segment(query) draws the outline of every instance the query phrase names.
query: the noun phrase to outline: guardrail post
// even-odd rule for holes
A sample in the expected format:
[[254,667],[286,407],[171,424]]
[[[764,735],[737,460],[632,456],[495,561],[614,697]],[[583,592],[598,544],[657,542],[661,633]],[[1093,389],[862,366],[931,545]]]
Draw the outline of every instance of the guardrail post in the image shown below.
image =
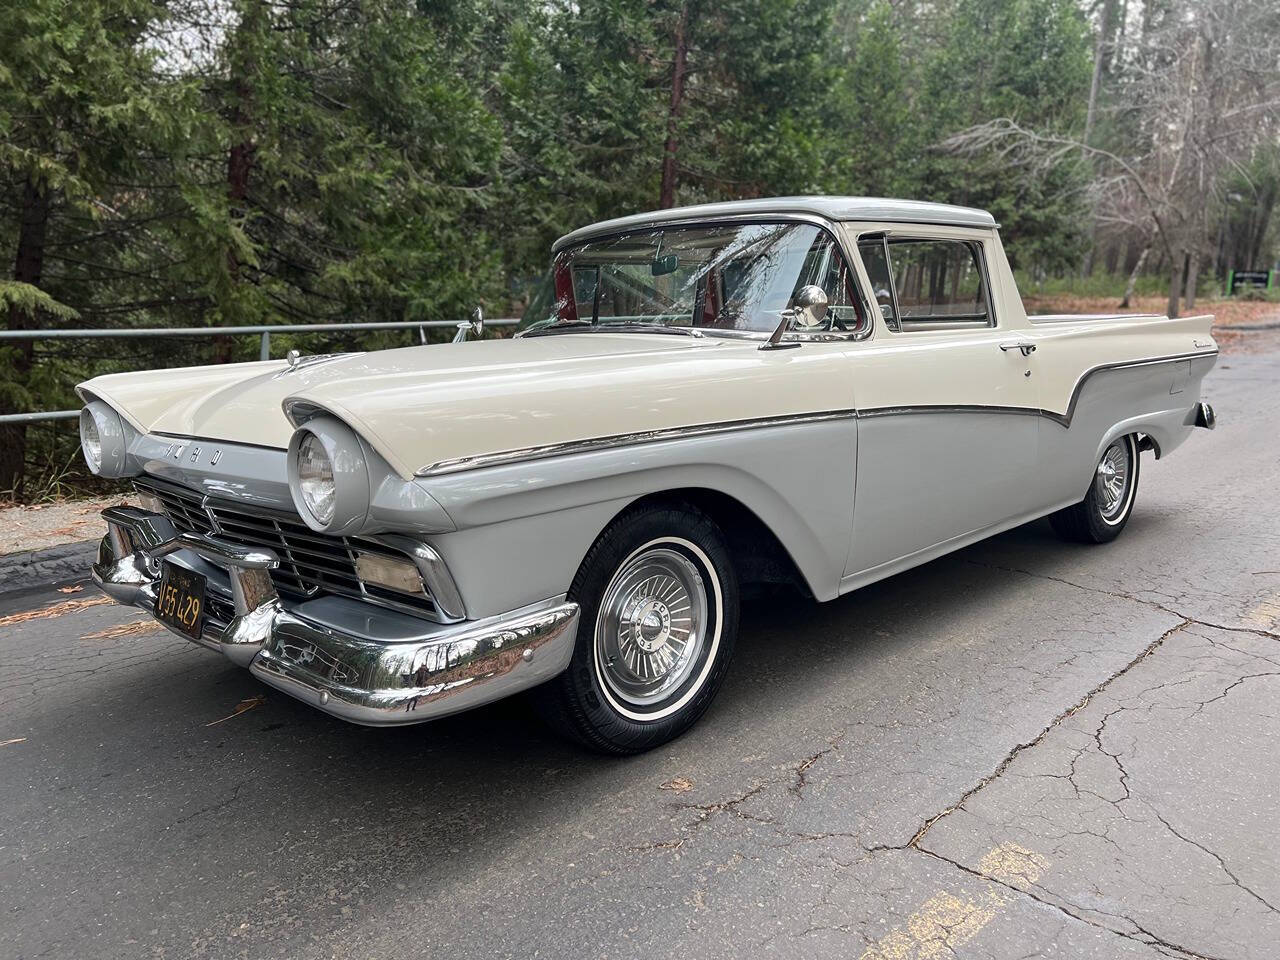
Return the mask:
[[425,345],[427,342],[427,338],[425,330],[425,327],[419,325],[418,330],[420,338],[420,342]]
[[265,361],[270,359],[270,351],[271,335],[268,331],[261,334],[260,347],[260,360]]

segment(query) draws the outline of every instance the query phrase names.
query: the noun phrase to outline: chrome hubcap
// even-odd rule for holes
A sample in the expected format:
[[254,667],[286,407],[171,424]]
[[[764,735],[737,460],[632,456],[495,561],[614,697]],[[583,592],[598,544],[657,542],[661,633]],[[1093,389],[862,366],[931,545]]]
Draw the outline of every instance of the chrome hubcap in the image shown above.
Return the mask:
[[1103,517],[1108,520],[1115,519],[1124,509],[1128,482],[1131,470],[1129,443],[1122,439],[1114,442],[1106,449],[1096,469],[1095,488]]
[[698,666],[706,641],[708,610],[707,588],[698,567],[684,554],[670,547],[658,546],[636,553],[614,575],[603,595],[596,624],[595,645],[602,679],[616,697],[634,706],[645,706],[658,702],[677,690]]

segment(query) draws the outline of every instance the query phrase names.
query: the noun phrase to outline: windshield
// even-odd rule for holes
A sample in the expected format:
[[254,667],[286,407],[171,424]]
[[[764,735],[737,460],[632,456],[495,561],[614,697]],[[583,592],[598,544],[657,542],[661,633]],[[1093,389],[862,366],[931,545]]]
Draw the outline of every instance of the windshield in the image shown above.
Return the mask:
[[757,223],[698,227],[662,227],[591,242],[559,252],[552,266],[553,301],[534,315],[530,329],[577,325],[667,327],[768,333],[775,329],[799,288],[815,283],[826,291],[830,310],[822,329],[857,333],[867,321],[849,270],[832,236],[815,225],[790,223]]

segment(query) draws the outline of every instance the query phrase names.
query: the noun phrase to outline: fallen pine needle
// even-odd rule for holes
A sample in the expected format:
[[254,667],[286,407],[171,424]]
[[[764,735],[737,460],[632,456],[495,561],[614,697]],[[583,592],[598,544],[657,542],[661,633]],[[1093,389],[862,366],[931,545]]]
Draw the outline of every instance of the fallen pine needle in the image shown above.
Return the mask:
[[29,738],[23,737],[18,738],[14,738],[3,741],[0,741],[0,746],[6,746],[18,743],[24,742]]
[[100,595],[91,597],[58,602],[49,606],[6,616],[0,618],[0,627],[32,620],[61,616],[89,607],[106,604],[114,602],[109,596]]
[[161,629],[161,624],[154,620],[139,620],[113,626],[102,630],[84,635],[81,640],[104,640],[139,635]]
[[259,706],[266,702],[266,697],[262,695],[247,698],[239,702],[231,714],[218,720],[212,721],[204,726],[208,727],[215,725],[234,718]]

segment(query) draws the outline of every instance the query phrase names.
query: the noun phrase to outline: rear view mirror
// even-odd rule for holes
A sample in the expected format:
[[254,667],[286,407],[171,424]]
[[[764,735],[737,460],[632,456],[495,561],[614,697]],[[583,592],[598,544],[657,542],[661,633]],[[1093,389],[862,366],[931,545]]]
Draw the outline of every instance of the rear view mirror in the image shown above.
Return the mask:
[[651,264],[651,272],[653,276],[657,276],[669,274],[675,272],[678,267],[678,257],[675,253],[660,257],[654,259]]

